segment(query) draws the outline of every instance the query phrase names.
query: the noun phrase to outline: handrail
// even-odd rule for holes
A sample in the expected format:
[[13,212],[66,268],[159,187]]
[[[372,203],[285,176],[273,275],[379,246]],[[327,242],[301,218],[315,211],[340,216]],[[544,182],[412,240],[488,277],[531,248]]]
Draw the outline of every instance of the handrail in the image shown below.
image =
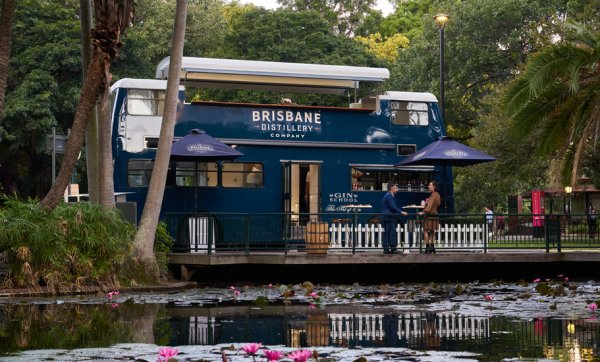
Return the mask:
[[[259,251],[279,251],[285,254],[296,252],[307,252],[311,254],[381,252],[383,236],[386,231],[376,214],[346,213],[315,213],[309,214],[273,213],[168,213],[166,219],[169,229],[177,241],[173,251],[210,254],[228,251],[240,251],[247,254]],[[594,237],[590,237],[584,214],[541,215],[529,214],[498,214],[490,222],[484,214],[440,214],[440,226],[436,233],[436,250],[441,251],[473,251],[486,253],[490,250],[515,249],[541,249],[547,252],[578,248],[600,248],[600,240],[596,230]],[[422,241],[422,227],[419,219],[413,215],[407,217],[400,217],[394,233],[398,241],[398,247],[413,252],[421,251]],[[543,216],[541,225],[533,226],[533,216]],[[317,227],[307,230],[310,225],[317,222],[321,224]],[[308,234],[315,234],[312,240]]]

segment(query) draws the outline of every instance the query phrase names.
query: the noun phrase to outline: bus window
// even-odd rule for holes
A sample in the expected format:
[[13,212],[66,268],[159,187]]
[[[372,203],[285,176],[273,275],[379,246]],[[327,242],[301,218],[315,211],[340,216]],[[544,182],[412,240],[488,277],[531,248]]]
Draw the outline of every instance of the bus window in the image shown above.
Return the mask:
[[[218,179],[218,165],[214,162],[198,162],[196,166],[194,162],[176,162],[175,178],[176,186],[189,187],[199,186],[202,187],[216,187]],[[194,176],[195,166],[197,168],[197,185]]]
[[223,187],[244,188],[259,188],[263,187],[263,165],[259,163],[247,163],[225,162],[222,165],[222,181]]
[[421,102],[393,101],[391,102],[392,114],[392,123],[395,125],[409,125],[426,126],[429,122],[428,107],[427,103]]
[[128,161],[128,187],[148,187],[153,167],[153,161],[151,160],[132,159]]
[[387,190],[388,183],[397,183],[400,191],[409,191],[413,192],[422,191],[427,191],[427,185],[429,180],[433,180],[433,171],[418,170],[420,171],[385,168],[374,165],[372,166],[366,165],[359,168],[351,167],[351,180],[352,190],[364,190],[383,191]]
[[127,95],[127,113],[131,115],[163,115],[164,105],[165,91],[153,90],[129,89]]

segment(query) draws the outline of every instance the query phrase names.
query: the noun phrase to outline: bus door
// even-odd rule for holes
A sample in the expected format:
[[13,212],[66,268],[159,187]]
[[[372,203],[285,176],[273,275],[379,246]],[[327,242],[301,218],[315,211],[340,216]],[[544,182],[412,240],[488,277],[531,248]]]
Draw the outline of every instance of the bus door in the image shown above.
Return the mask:
[[283,179],[282,191],[283,207],[283,212],[289,215],[288,224],[292,227],[288,229],[291,238],[304,238],[299,235],[295,236],[294,234],[303,234],[301,231],[311,219],[316,219],[319,217],[321,196],[320,177],[321,161],[282,161]]

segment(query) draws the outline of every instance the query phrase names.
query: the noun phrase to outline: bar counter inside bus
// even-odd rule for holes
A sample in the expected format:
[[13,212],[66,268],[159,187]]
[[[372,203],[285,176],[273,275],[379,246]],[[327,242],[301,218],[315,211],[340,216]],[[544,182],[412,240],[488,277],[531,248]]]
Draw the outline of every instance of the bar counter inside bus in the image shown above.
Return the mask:
[[192,101],[192,105],[215,106],[245,107],[264,108],[266,107],[271,108],[283,108],[290,109],[288,108],[307,109],[318,109],[322,110],[324,109],[340,111],[365,112],[373,112],[373,109],[363,108],[338,107],[332,106],[323,106],[319,105],[315,106],[308,105],[292,104],[267,104],[249,103],[231,102],[209,101]]

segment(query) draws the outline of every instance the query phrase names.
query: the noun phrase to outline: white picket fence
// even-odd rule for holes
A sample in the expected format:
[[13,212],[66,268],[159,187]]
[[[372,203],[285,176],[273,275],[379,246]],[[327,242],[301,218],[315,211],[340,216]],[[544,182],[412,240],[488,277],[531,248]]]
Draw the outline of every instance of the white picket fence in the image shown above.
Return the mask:
[[[374,224],[330,223],[329,228],[330,252],[368,252],[382,252],[382,240],[385,229],[382,224]],[[463,250],[468,249],[483,250],[486,231],[486,224],[451,224],[441,223],[436,236],[436,247],[445,250],[458,249]],[[192,217],[187,219],[187,229],[191,253],[207,253],[209,248],[208,217]],[[399,248],[408,247],[408,241],[412,236],[413,248],[418,248],[422,235],[421,225],[397,224],[396,231]],[[294,239],[305,239],[305,227],[296,226],[292,230]],[[210,242],[211,250],[215,250],[214,224]],[[356,244],[352,243],[356,237]]]
[[[355,226],[349,223],[344,224],[336,223],[332,223],[329,228],[330,234],[330,249],[337,252],[352,251],[354,237],[357,241],[355,251],[381,251],[383,234],[385,230],[382,224],[358,224]],[[484,224],[449,224],[441,223],[436,235],[436,247],[447,249],[482,249],[484,244],[486,229]],[[408,227],[399,224],[396,228],[397,238],[400,246],[408,247],[408,240],[412,237],[413,243],[413,247],[418,247],[418,244],[422,237],[422,230],[420,226]]]
[[[444,337],[452,340],[467,339],[486,339],[490,337],[490,322],[488,317],[468,316],[450,312],[434,313],[406,312],[397,316],[397,320],[392,320],[393,324],[397,324],[394,338],[411,340],[416,339],[429,338],[433,336]],[[333,313],[328,315],[330,322],[330,338],[333,343],[343,343],[343,341],[373,341],[384,340],[386,336],[386,329],[389,330],[389,326],[384,326],[384,316],[380,314],[343,314]]]

